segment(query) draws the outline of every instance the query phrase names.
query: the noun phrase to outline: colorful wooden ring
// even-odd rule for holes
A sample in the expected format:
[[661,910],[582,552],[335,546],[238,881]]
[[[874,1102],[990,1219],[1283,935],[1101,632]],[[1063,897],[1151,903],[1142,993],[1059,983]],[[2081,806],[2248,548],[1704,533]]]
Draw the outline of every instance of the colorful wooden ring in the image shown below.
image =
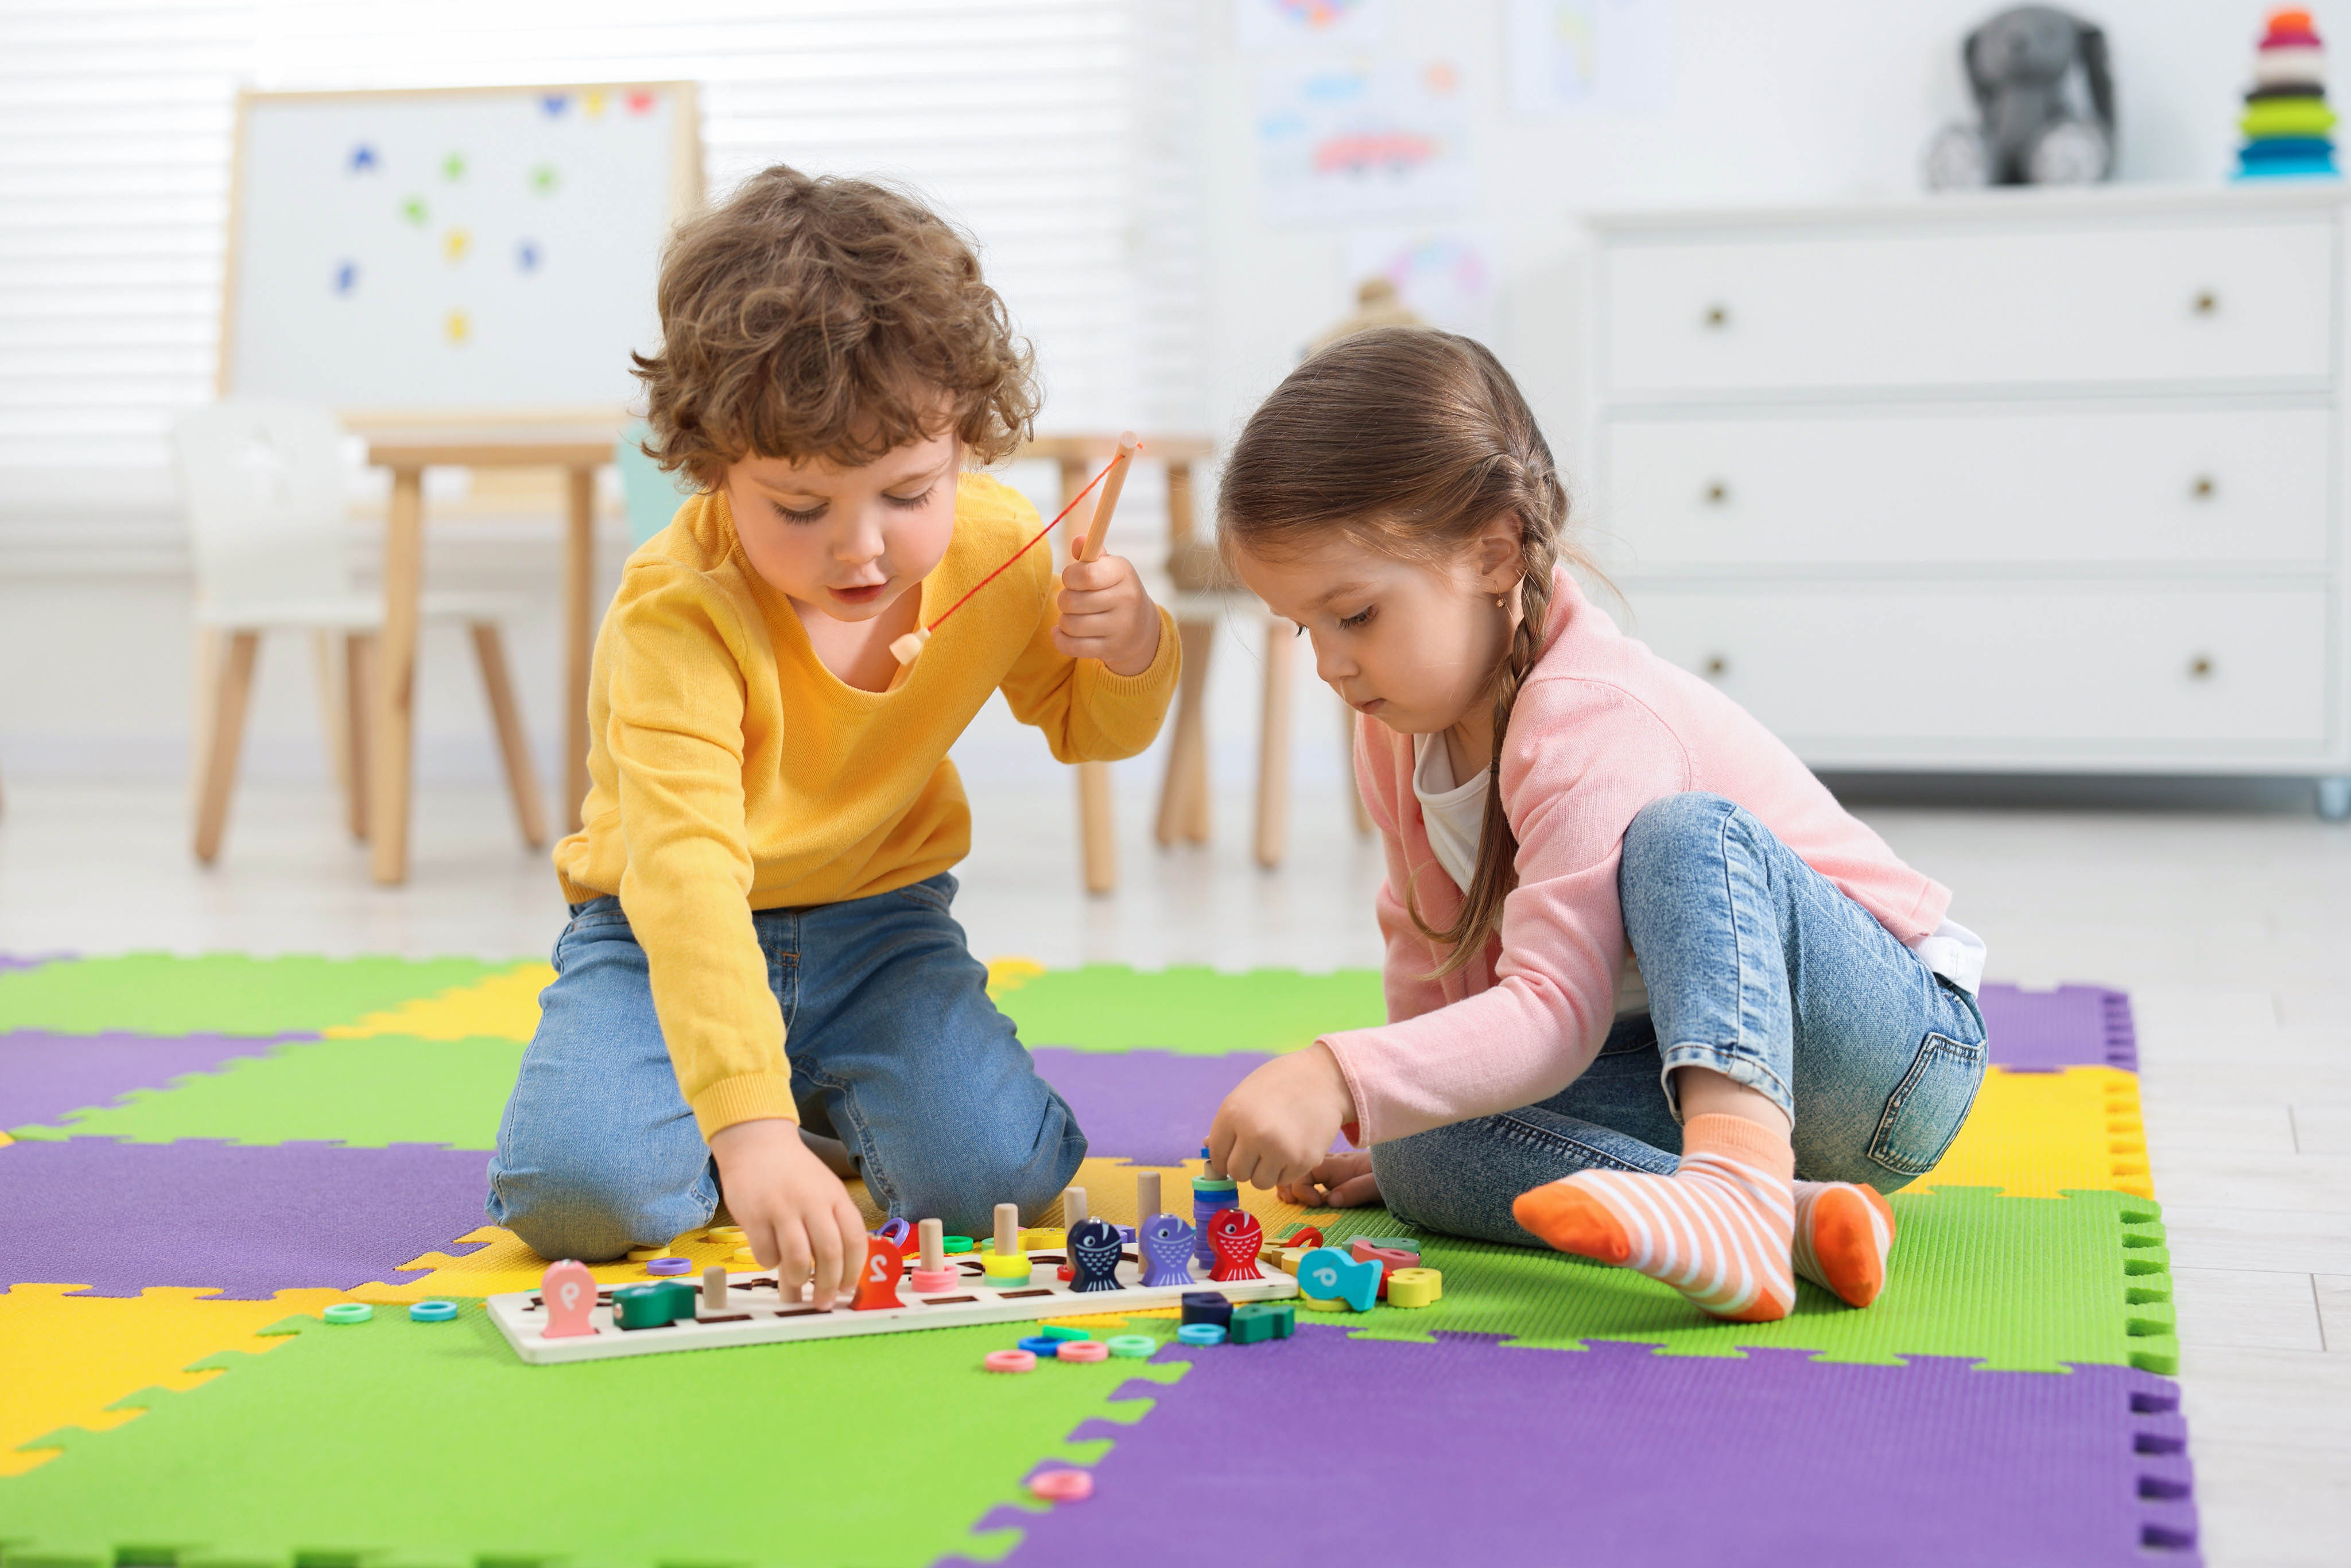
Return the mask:
[[990,1252],[983,1259],[983,1274],[989,1284],[1000,1288],[1026,1285],[1031,1280],[1032,1265],[1023,1254],[1001,1258]]
[[945,1254],[955,1255],[974,1252],[976,1246],[974,1239],[967,1236],[951,1235],[942,1238],[942,1247]]
[[1028,1486],[1033,1496],[1057,1502],[1083,1500],[1092,1496],[1093,1485],[1091,1473],[1085,1470],[1062,1469],[1041,1472],[1029,1479]]
[[1223,1343],[1228,1335],[1225,1325],[1201,1322],[1182,1324],[1177,1331],[1177,1338],[1186,1343],[1197,1346],[1210,1346]]
[[1155,1354],[1159,1343],[1154,1336],[1144,1334],[1123,1334],[1113,1336],[1105,1343],[1106,1348],[1111,1354],[1119,1358],[1147,1359]]
[[667,1246],[635,1247],[627,1250],[626,1257],[630,1262],[643,1262],[664,1256],[670,1249]]
[[1018,1343],[1019,1349],[1042,1359],[1056,1358],[1063,1342],[1040,1335],[1023,1337]]
[[648,1274],[661,1276],[671,1276],[684,1274],[694,1267],[690,1260],[683,1257],[664,1256],[653,1259],[645,1262],[644,1267]]
[[454,1301],[444,1300],[428,1300],[413,1303],[409,1307],[407,1314],[411,1321],[420,1322],[439,1322],[452,1321],[458,1315],[458,1309]]
[[959,1286],[963,1276],[953,1267],[935,1270],[913,1270],[909,1277],[912,1288],[917,1294],[934,1294],[952,1291]]
[[984,1366],[988,1372],[1005,1374],[1028,1373],[1035,1370],[1038,1359],[1035,1354],[1021,1349],[994,1351],[984,1357]]
[[1087,1364],[1105,1361],[1110,1354],[1109,1346],[1100,1341],[1061,1341],[1057,1359],[1066,1362]]
[[370,1321],[372,1316],[372,1306],[359,1302],[340,1302],[326,1307],[322,1314],[325,1322],[335,1324],[352,1324]]
[[1298,1304],[1311,1311],[1332,1312],[1353,1310],[1344,1300],[1320,1298],[1301,1294],[1298,1299]]
[[1433,1269],[1415,1267],[1396,1270],[1386,1280],[1386,1298],[1391,1306],[1401,1308],[1424,1308],[1433,1304],[1443,1294],[1441,1271]]

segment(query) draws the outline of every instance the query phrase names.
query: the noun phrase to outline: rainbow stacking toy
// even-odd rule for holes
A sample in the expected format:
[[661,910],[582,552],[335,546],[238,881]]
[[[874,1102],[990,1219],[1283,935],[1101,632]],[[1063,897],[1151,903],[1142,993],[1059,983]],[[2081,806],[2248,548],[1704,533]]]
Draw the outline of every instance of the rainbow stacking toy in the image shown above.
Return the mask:
[[2325,100],[2324,48],[2306,9],[2282,9],[2272,13],[2256,55],[2253,88],[2246,94],[2246,108],[2239,124],[2247,140],[2240,153],[2239,179],[2337,175],[2331,133],[2337,118]]

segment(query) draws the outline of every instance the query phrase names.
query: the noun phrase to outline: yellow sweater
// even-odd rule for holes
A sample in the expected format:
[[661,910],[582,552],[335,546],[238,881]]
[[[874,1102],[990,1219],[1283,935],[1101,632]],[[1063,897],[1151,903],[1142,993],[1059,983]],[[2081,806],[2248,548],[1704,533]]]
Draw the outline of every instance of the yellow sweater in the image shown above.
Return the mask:
[[[741,551],[723,494],[689,498],[670,526],[632,556],[596,643],[590,689],[590,779],[581,829],[558,845],[554,860],[569,901],[616,893],[648,957],[654,1006],[683,1091],[705,1137],[741,1120],[797,1116],[783,1051],[783,1022],[751,919],[752,910],[841,902],[902,888],[950,868],[969,851],[969,809],[947,750],[998,687],[1017,717],[1041,729],[1061,761],[1111,760],[1141,752],[1155,736],[1178,678],[1178,635],[1164,611],[1157,657],[1141,675],[1119,677],[1096,660],[1071,661],[1051,645],[1058,587],[1048,543],[1040,543],[944,622],[895,691],[873,694],[847,685],[820,664],[789,601],[758,576]],[[951,548],[921,589],[925,624],[1010,555],[1039,526],[1029,502],[994,479],[967,474],[959,480]]]

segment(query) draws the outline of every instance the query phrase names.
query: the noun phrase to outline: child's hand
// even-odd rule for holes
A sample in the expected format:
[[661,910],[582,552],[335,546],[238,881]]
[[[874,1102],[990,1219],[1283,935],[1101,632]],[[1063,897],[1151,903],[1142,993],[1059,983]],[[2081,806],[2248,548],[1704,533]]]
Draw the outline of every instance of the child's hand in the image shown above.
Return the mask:
[[1208,1141],[1210,1167],[1265,1190],[1311,1182],[1342,1128],[1356,1120],[1352,1097],[1338,1063],[1327,1046],[1320,1043],[1256,1068],[1226,1099],[1213,1120]]
[[1059,621],[1052,636],[1056,648],[1067,657],[1100,659],[1115,675],[1131,676],[1144,673],[1155,659],[1161,631],[1159,615],[1131,563],[1120,557],[1106,555],[1089,562],[1071,562],[1061,572],[1062,590],[1059,597]]
[[1304,1182],[1282,1185],[1278,1190],[1280,1200],[1304,1207],[1352,1207],[1380,1202],[1378,1184],[1373,1173],[1370,1155],[1361,1151],[1330,1155],[1313,1168]]
[[776,1268],[787,1301],[812,1279],[812,1301],[828,1309],[844,1289],[852,1288],[864,1261],[867,1239],[862,1218],[840,1179],[801,1142],[798,1124],[779,1118],[735,1123],[710,1138],[728,1212],[742,1229],[760,1268]]

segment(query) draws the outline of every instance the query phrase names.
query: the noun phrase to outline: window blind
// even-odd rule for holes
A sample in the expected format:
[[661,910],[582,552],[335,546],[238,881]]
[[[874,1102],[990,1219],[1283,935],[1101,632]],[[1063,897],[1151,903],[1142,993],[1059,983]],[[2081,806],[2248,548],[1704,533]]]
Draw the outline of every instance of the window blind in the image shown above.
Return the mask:
[[1161,0],[674,0],[664,5],[537,0],[256,0],[224,5],[11,0],[0,67],[0,524],[153,528],[172,516],[165,436],[174,413],[213,394],[235,91],[685,78],[700,83],[705,169],[713,195],[777,161],[812,172],[880,175],[912,186],[979,240],[987,271],[1040,354],[1047,430],[1196,428],[1203,402],[1196,342],[1200,220],[1190,127],[1196,10]]

